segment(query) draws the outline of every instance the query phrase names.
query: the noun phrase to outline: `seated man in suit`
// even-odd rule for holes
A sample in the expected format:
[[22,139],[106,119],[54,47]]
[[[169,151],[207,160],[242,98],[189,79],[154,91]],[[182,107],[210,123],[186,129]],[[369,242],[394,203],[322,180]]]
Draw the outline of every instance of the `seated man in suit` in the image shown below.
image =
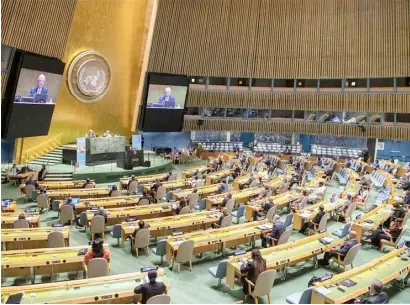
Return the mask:
[[320,206],[318,212],[312,220],[313,221],[304,223],[303,227],[302,228],[299,232],[303,234],[306,230],[308,228],[312,229],[314,228],[314,224],[319,224],[319,223],[322,218],[326,213],[325,214],[324,207],[322,206]]
[[149,194],[145,191],[144,190],[143,194],[142,198],[141,196],[137,204],[138,206],[143,199],[147,199],[149,201],[149,205],[150,204],[154,201],[152,197],[148,195]]
[[369,296],[363,296],[356,299],[354,303],[359,304],[387,304],[388,302],[388,297],[387,293],[382,291],[383,289],[383,283],[379,280],[376,279],[372,281],[370,285]]
[[228,193],[226,197],[225,195],[225,197],[221,203],[220,207],[223,208],[225,207],[228,201],[228,200],[232,199],[232,194],[230,193]]
[[105,207],[100,207],[98,211],[94,213],[94,216],[99,216],[99,215],[104,217],[105,221],[106,224],[107,222],[107,220],[108,216],[104,208]]
[[38,179],[39,181],[43,181],[45,178],[46,166],[44,165],[42,165],[42,167],[38,175]]
[[86,188],[87,185],[91,184],[91,179],[90,178],[86,178],[86,182],[83,184],[82,188]]
[[155,271],[150,271],[149,270],[148,275],[149,282],[145,284],[142,284],[138,286],[134,289],[134,293],[142,295],[141,303],[146,304],[149,299],[154,296],[159,295],[166,294],[167,290],[167,288],[163,282],[157,282],[156,280],[157,276],[157,272]]
[[156,192],[158,188],[162,185],[159,179],[156,179],[156,180],[155,184],[152,185],[151,190],[155,191]]
[[[286,228],[285,223],[280,220],[280,216],[278,215],[274,215],[273,220],[274,225],[273,226],[271,233],[267,235],[262,234],[261,239],[262,243],[262,247],[266,248],[268,243],[269,245],[272,241],[272,246],[276,245],[275,244],[279,239],[281,235],[285,232]],[[275,239],[277,241],[275,241],[271,239]]]
[[172,91],[170,87],[166,87],[164,91],[164,96],[161,96],[158,101],[158,104],[160,104],[166,107],[168,107],[175,108],[176,104],[175,97],[171,95]]
[[[254,221],[256,221],[264,218],[270,209],[271,208],[275,205],[273,198],[268,198],[267,201],[263,202],[261,205],[262,210],[258,212],[259,211],[254,211],[253,218]],[[265,199],[266,201],[266,198]]]
[[44,87],[45,81],[45,76],[42,74],[38,76],[37,82],[37,86],[32,88],[31,88],[28,95],[32,97],[33,96],[37,94],[44,94],[44,95],[48,94],[48,89]]
[[343,205],[337,209],[337,213],[344,218],[345,214],[352,203],[352,198],[351,194],[347,194],[346,199]]
[[312,203],[316,201],[316,200],[320,198],[324,198],[324,196],[326,191],[326,187],[323,182],[319,182],[319,186],[308,196],[308,203]]
[[329,260],[333,257],[337,258],[340,253],[341,256],[343,260],[349,250],[358,243],[356,239],[356,237],[357,233],[354,231],[350,231],[348,235],[348,240],[344,242],[341,246],[330,250],[329,252],[325,252],[324,254],[324,258],[319,260],[318,262],[320,266],[328,266],[329,264]]

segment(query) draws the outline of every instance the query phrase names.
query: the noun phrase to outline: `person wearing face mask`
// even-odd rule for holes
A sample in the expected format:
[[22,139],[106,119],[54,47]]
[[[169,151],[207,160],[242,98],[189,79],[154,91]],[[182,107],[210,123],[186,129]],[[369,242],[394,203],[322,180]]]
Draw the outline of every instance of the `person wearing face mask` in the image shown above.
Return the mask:
[[357,299],[356,299],[354,303],[359,304],[384,304],[388,303],[388,297],[387,293],[382,291],[383,289],[383,283],[379,280],[376,279],[371,282],[370,287],[369,294],[368,296],[364,296]]

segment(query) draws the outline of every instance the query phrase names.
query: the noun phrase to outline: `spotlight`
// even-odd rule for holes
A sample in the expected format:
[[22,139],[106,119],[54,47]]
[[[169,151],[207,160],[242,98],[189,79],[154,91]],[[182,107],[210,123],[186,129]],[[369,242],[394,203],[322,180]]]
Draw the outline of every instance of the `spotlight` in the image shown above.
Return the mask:
[[196,81],[195,77],[194,79],[193,77],[191,80],[191,83],[195,83]]

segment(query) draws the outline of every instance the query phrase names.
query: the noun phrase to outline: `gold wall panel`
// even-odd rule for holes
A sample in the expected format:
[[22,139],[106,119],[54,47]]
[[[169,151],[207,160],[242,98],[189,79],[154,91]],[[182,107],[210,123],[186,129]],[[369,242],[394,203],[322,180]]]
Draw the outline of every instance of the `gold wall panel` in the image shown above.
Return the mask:
[[2,43],[16,48],[43,55],[61,59],[64,55],[67,39],[69,35],[70,27],[75,9],[77,0],[1,0],[1,7],[2,13],[1,20],[2,25],[1,30],[1,36]]
[[1,72],[1,95],[4,96],[5,88],[6,90],[7,80],[7,76],[8,76],[7,72]]
[[192,75],[193,76],[220,76],[266,78],[353,78],[410,76],[410,0],[404,0],[194,0],[160,0],[149,66],[149,71]]
[[367,94],[363,93],[351,94],[342,94],[292,93],[241,92],[229,92],[191,89],[188,94],[187,107],[194,107],[234,108],[259,109],[270,109],[307,110],[351,111],[398,113],[410,113],[410,94],[373,93]]
[[[67,63],[60,89],[48,136],[29,138],[19,141],[18,145],[23,145],[21,151],[23,155],[25,151],[45,141],[62,133],[64,134],[64,143],[75,142],[77,137],[82,137],[89,129],[93,129],[97,134],[101,134],[108,129],[115,133],[127,136],[131,134],[132,117],[136,101],[136,93],[141,70],[141,47],[144,31],[147,0],[114,1],[110,0],[78,0],[63,61]],[[107,59],[111,69],[111,81],[106,93],[98,102],[86,104],[77,100],[70,94],[67,84],[67,72],[70,63],[75,56],[84,50],[95,50]]]
[[[364,134],[356,125],[338,124],[327,124],[303,122],[290,122],[270,121],[254,120],[232,119],[205,119],[198,117],[185,116],[183,129],[186,131],[228,131],[251,132],[282,133],[313,134],[330,134],[340,136],[346,136],[359,137],[404,140],[408,141],[410,138],[410,127],[379,125],[381,126],[371,125],[366,126],[367,131]],[[203,120],[203,126],[198,126],[198,120]]]

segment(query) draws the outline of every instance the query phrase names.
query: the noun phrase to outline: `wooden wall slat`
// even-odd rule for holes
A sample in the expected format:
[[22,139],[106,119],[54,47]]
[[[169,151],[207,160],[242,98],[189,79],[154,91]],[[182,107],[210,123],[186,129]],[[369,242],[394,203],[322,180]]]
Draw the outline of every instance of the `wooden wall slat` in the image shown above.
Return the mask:
[[[410,128],[406,127],[392,126],[380,126],[372,125],[366,126],[367,131],[364,133],[354,125],[331,124],[300,122],[288,122],[268,121],[233,119],[213,119],[193,118],[185,116],[183,127],[184,131],[227,131],[225,130],[244,132],[286,133],[309,134],[329,134],[341,136],[376,138],[399,140],[408,140],[410,137]],[[198,127],[198,120],[202,120],[203,124]]]
[[337,111],[379,112],[388,113],[410,113],[410,94],[365,93],[359,94],[342,94],[290,93],[245,92],[221,92],[195,89],[191,89],[188,94],[187,105],[189,107],[233,108],[256,109],[314,110]]
[[12,47],[43,55],[62,59],[64,55],[66,45],[77,0],[32,0],[28,1],[24,0],[1,0],[2,16],[2,25],[1,29],[2,39],[2,43]]
[[[160,0],[148,70],[154,72],[185,74],[195,76],[208,76],[293,79],[326,78],[406,77],[410,75],[410,0],[218,0]],[[14,1],[20,3],[25,0]]]

